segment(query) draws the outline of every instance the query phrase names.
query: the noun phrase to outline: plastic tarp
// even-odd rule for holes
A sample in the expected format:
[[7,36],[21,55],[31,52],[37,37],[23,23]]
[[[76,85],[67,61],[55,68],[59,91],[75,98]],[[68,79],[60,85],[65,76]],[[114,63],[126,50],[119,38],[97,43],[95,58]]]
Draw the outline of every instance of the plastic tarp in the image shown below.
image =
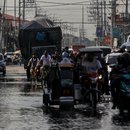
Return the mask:
[[26,24],[25,24],[20,27],[19,36],[19,44],[22,56],[25,61],[26,61],[31,57],[32,51],[32,47],[45,46],[50,46],[54,45],[58,48],[57,49],[61,50],[61,44],[62,36],[62,32],[60,27],[53,27],[53,25],[51,21],[47,19],[42,18],[38,18],[36,19],[31,21]]

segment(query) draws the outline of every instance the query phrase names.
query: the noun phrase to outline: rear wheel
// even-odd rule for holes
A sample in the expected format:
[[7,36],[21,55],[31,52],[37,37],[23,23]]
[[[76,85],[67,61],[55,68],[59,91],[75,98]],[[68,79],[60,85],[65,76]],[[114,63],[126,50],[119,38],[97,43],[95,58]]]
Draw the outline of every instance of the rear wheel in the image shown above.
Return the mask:
[[94,109],[96,109],[97,105],[97,102],[100,102],[101,99],[100,99],[102,95],[102,99],[103,97],[103,96],[101,92],[98,90],[93,88],[91,89],[87,92],[86,92],[84,96],[84,100],[86,103],[89,102],[91,107]]
[[49,94],[43,94],[43,104],[47,107],[49,104]]
[[90,93],[90,104],[93,109],[96,109],[97,103],[97,95],[96,97],[97,93],[95,90],[92,90]]

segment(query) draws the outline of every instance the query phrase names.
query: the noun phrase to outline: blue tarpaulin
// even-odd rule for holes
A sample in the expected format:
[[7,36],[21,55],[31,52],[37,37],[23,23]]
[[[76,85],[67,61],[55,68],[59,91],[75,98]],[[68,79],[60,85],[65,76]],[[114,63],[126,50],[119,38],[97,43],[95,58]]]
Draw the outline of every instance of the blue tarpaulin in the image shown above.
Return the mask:
[[118,32],[120,32],[118,27],[113,27],[112,30],[112,37],[115,38],[119,38],[120,33]]

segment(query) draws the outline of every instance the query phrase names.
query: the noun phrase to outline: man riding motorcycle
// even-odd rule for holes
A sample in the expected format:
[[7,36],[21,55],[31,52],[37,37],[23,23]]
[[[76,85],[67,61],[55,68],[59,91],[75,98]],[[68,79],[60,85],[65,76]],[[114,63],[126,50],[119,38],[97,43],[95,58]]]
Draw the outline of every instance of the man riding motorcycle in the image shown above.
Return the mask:
[[84,58],[83,56],[82,64],[81,64],[83,69],[82,70],[83,76],[81,78],[81,84],[82,82],[84,86],[86,84],[87,83],[83,81],[88,81],[89,82],[90,75],[91,76],[97,76],[98,78],[98,75],[102,73],[102,66],[99,60],[98,61],[95,55],[96,54],[91,53],[89,54],[85,54]]

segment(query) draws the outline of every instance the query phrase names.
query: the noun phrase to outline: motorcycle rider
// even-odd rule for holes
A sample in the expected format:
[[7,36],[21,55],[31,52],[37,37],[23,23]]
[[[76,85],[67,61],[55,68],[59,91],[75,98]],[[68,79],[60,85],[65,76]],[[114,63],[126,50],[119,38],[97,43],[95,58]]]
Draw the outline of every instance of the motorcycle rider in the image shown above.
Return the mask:
[[112,109],[115,109],[118,103],[119,98],[119,94],[120,86],[119,88],[120,84],[120,74],[126,73],[130,73],[130,54],[127,52],[125,52],[120,55],[119,56],[117,59],[117,63],[118,61],[117,65],[113,66],[112,69],[111,73],[110,74],[110,80],[111,92],[113,100],[113,104]]
[[82,65],[87,73],[95,72],[99,72],[101,70],[102,66],[99,60],[97,59],[95,54],[93,53],[88,54],[90,53],[86,54],[85,55],[83,58]]
[[84,72],[86,76],[84,76],[81,78],[81,82],[87,78],[88,76],[89,78],[89,74],[93,74],[97,75],[102,73],[102,66],[100,61],[99,61],[94,53],[89,53],[91,54],[87,53],[89,54],[85,54],[82,61],[82,65],[81,63],[83,69],[82,70],[83,74]]

